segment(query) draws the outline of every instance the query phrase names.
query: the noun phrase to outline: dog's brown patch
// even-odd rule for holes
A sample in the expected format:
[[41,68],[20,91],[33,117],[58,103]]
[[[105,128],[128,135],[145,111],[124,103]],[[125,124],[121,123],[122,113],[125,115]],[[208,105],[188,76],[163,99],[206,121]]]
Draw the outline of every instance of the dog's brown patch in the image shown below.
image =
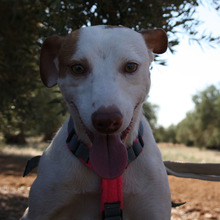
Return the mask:
[[66,68],[71,65],[72,60],[71,59],[74,54],[75,52],[76,54],[78,44],[77,43],[80,36],[80,30],[77,30],[71,33],[71,34],[66,36],[63,41],[62,44],[61,48],[59,52],[59,68],[60,68],[59,72],[59,76],[61,77],[65,77],[66,75]]
[[[49,88],[54,86],[58,83],[57,82],[58,77],[65,77],[67,68],[72,56],[76,52],[77,48],[77,42],[79,38],[79,34],[80,32],[78,29],[71,34],[65,37],[60,37],[56,35],[47,38],[44,42],[42,46],[41,54],[40,59],[40,70],[41,78],[45,86],[49,87]],[[57,57],[59,62],[58,64],[57,62]],[[58,66],[56,65],[59,64]]]
[[52,36],[47,38],[44,42],[42,46],[40,57],[40,73],[42,81],[43,82],[45,86],[49,87],[49,88],[54,86],[55,84],[56,86],[58,75],[58,71],[55,62],[56,62],[55,59],[57,58],[61,45],[62,45],[63,37],[60,37],[56,35],[54,35]]

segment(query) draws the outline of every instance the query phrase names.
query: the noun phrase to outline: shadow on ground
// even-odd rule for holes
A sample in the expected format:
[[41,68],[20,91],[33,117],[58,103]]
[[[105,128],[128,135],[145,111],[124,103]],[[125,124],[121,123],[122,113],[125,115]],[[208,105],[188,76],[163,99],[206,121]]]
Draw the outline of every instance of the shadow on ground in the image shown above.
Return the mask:
[[4,195],[5,194],[0,194],[0,219],[3,220],[18,220],[22,215],[27,206],[28,202],[28,199],[24,197],[20,196],[15,196],[14,194],[10,194]]

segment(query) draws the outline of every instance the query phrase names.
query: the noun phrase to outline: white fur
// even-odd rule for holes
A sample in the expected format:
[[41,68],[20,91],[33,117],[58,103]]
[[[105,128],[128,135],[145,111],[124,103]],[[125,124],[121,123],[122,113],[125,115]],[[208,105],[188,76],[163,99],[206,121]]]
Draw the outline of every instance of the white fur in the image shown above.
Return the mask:
[[[170,220],[171,202],[167,175],[163,163],[160,152],[155,142],[149,125],[142,113],[142,105],[148,93],[150,85],[150,76],[149,67],[153,57],[152,53],[147,49],[146,44],[141,34],[127,28],[105,28],[104,26],[88,27],[81,30],[79,39],[77,43],[77,49],[71,59],[76,61],[86,59],[90,66],[91,72],[85,77],[76,77],[71,74],[67,74],[65,78],[58,78],[58,85],[68,106],[70,113],[73,118],[79,138],[85,142],[91,144],[83,128],[81,120],[88,129],[94,133],[96,132],[91,120],[91,115],[102,106],[108,107],[113,105],[118,107],[123,116],[123,122],[119,132],[121,132],[127,128],[133,116],[132,128],[125,143],[128,147],[136,138],[140,119],[143,123],[144,127],[144,134],[143,138],[145,145],[142,153],[129,167],[123,174],[124,220],[132,220],[136,219],[143,220]],[[21,220],[50,220],[54,219],[95,220],[101,219],[100,211],[99,178],[87,167],[70,153],[66,146],[65,142],[67,135],[67,122],[65,122],[46,151],[44,153],[40,161],[37,178],[31,188],[29,202],[29,207]],[[122,66],[127,62],[134,62],[139,64],[138,70],[132,74],[126,74],[121,72]],[[59,66],[56,58],[56,66]]]

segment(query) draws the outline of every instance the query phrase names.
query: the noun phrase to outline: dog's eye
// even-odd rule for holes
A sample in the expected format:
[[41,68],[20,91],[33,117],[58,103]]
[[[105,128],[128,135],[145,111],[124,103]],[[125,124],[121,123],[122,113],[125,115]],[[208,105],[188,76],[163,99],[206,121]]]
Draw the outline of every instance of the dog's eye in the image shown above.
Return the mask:
[[84,66],[80,64],[75,64],[71,66],[71,70],[74,71],[72,72],[78,75],[86,73],[86,68],[84,68]]
[[132,73],[136,71],[138,67],[138,64],[134,63],[127,63],[124,68],[124,72],[128,73]]

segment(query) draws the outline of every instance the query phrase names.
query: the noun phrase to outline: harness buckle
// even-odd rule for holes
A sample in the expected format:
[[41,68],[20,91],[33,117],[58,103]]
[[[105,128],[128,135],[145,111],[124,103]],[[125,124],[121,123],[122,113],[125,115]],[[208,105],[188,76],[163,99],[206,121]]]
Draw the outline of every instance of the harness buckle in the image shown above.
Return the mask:
[[122,210],[120,208],[120,201],[112,203],[105,203],[104,206],[103,216],[103,220],[122,220]]

